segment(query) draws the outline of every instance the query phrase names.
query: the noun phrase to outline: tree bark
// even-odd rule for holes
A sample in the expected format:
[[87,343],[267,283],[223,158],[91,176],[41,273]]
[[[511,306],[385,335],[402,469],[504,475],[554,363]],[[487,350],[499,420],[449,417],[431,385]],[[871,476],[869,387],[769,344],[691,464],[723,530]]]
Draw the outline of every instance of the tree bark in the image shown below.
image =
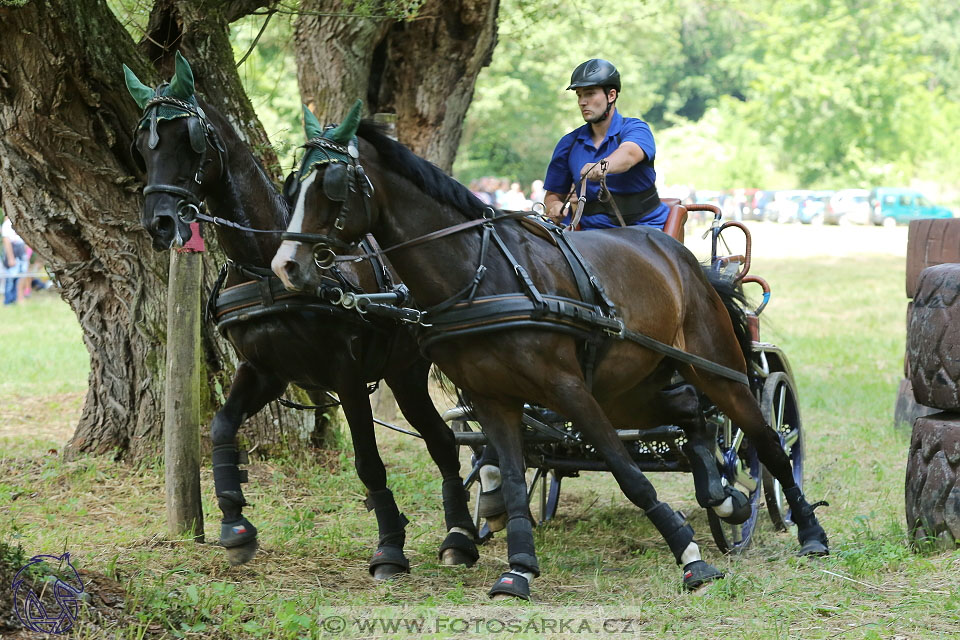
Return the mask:
[[[141,46],[161,68],[161,74],[153,68],[102,0],[51,0],[32,2],[20,8],[0,7],[0,187],[3,208],[22,237],[45,261],[61,286],[61,295],[78,316],[90,358],[88,390],[81,419],[65,453],[109,453],[135,460],[158,455],[162,450],[162,416],[166,330],[166,283],[169,254],[154,252],[139,222],[141,179],[128,154],[132,131],[141,114],[124,86],[120,63],[125,61],[147,83],[168,77],[174,49],[163,46],[182,40],[194,66],[200,91],[232,118],[240,131],[272,167],[277,163],[237,77],[228,37],[228,18],[263,2],[204,2],[204,15],[190,2],[158,1],[151,23],[155,42]],[[245,424],[245,432],[254,440],[297,440],[312,428],[312,418],[272,405]],[[236,365],[234,351],[205,324],[204,341],[210,396],[203,399],[206,417],[217,404],[216,383],[226,388]],[[212,251],[204,256],[207,291],[217,271]]]
[[415,18],[409,21],[324,15],[342,10],[342,3],[335,0],[303,0],[295,31],[299,83],[302,97],[322,121],[340,119],[358,96],[365,99],[367,113],[388,112],[397,113],[397,138],[417,153],[450,172],[460,140],[463,121],[473,95],[476,78],[482,68],[489,64],[496,41],[496,22],[500,0],[426,0]]

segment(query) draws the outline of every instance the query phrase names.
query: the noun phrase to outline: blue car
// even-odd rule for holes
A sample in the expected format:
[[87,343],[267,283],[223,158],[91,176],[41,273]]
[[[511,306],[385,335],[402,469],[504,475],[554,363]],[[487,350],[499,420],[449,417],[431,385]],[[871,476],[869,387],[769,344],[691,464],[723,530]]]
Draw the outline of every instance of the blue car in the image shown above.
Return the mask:
[[955,217],[950,209],[933,204],[917,190],[902,188],[876,188],[871,191],[870,197],[871,211],[871,222],[876,225],[891,226],[907,223],[912,220],[922,218],[948,218]]

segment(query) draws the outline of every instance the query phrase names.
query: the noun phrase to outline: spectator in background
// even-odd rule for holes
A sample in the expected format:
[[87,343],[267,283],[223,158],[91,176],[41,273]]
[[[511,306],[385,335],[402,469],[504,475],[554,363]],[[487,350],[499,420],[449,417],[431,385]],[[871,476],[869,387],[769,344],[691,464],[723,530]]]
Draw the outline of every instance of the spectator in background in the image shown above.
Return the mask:
[[11,304],[24,299],[25,288],[18,286],[21,279],[17,276],[26,273],[29,259],[26,245],[13,228],[9,217],[5,217],[0,230],[2,241],[3,250],[2,254],[6,277],[3,281],[4,285],[4,304]]
[[516,211],[530,210],[530,203],[521,190],[518,182],[511,183],[508,191],[504,193],[501,199],[501,209]]
[[539,203],[543,203],[545,195],[545,193],[542,180],[536,179],[531,184],[531,190],[529,198],[532,204]]
[[469,188],[472,193],[485,204],[489,206],[493,204],[491,195],[483,189],[481,180],[475,179],[470,182]]

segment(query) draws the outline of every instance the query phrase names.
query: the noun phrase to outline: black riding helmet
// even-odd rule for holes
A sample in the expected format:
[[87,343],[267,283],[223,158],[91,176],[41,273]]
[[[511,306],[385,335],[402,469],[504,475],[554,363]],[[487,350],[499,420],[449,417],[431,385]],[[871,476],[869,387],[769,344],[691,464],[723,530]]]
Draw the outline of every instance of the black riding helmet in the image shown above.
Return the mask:
[[591,59],[576,67],[571,76],[570,84],[566,90],[571,90],[582,87],[595,86],[600,86],[607,90],[611,88],[616,89],[619,95],[621,88],[620,74],[612,63],[603,59]]

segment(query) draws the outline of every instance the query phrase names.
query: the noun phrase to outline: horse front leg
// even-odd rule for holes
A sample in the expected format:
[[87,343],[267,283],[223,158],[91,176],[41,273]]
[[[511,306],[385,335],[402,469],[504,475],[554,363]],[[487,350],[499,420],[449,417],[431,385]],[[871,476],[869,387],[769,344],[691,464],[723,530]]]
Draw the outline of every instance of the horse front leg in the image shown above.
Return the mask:
[[437,412],[429,395],[427,385],[430,363],[419,358],[413,365],[395,373],[388,373],[385,379],[393,392],[398,405],[405,418],[423,437],[429,453],[440,471],[442,479],[442,497],[447,534],[438,551],[440,561],[447,566],[461,565],[472,566],[480,556],[476,546],[477,531],[470,514],[468,504],[468,494],[464,487],[460,472],[460,462],[453,433]]
[[210,431],[213,448],[212,457],[215,491],[222,514],[220,544],[226,549],[230,565],[244,564],[255,556],[257,548],[257,528],[242,515],[242,508],[247,505],[240,485],[246,481],[246,472],[238,468],[241,460],[236,441],[236,435],[244,420],[260,411],[267,403],[277,398],[286,387],[287,382],[258,370],[248,362],[242,362],[238,367],[225,404],[215,415],[211,424]]
[[531,519],[528,504],[521,427],[522,403],[470,396],[470,400],[475,414],[490,442],[499,455],[502,490],[507,512],[507,541],[509,570],[500,576],[488,593],[492,599],[511,598],[530,599],[530,582],[541,573],[535,551]]
[[569,417],[577,429],[597,451],[606,463],[621,489],[628,499],[643,510],[667,543],[682,571],[683,586],[691,591],[708,582],[725,577],[722,572],[702,560],[698,545],[693,541],[694,535],[692,527],[685,522],[685,518],[666,503],[658,500],[656,490],[630,456],[609,420],[593,396],[589,393],[582,378],[570,375],[565,378],[555,377],[551,389],[554,395],[548,399],[548,406]]
[[358,476],[367,490],[366,508],[374,512],[377,520],[379,536],[378,546],[371,559],[368,568],[372,577],[377,580],[384,580],[409,571],[409,562],[403,552],[407,519],[399,510],[392,493],[387,486],[385,468],[377,446],[372,413],[366,385],[359,373],[336,389],[350,430],[355,452],[355,466]]

